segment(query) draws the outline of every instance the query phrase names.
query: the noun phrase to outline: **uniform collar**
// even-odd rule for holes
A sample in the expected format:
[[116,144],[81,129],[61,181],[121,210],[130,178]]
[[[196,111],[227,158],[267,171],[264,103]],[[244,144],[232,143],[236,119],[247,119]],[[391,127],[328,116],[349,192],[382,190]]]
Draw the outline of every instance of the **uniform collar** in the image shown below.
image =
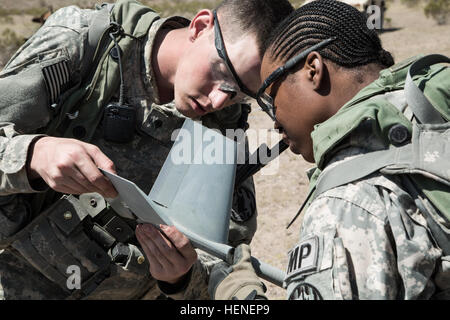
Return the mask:
[[[335,115],[324,122],[315,126],[311,135],[313,142],[313,149],[315,162],[318,168],[322,170],[326,166],[337,147],[353,132],[364,123],[368,121],[373,123],[371,129],[378,135],[380,140],[388,144],[387,137],[387,132],[393,123],[401,123],[410,128],[410,123],[406,119],[396,108],[384,99],[369,99],[386,92],[403,89],[404,82],[409,64],[418,57],[414,57],[399,64],[387,69],[382,70],[378,79],[371,83],[360,91],[338,111]],[[367,143],[359,139],[358,146],[367,149]]]
[[153,94],[154,103],[160,104],[160,98],[156,82],[156,78],[153,70],[151,57],[152,57],[155,41],[154,41],[159,31],[166,28],[173,29],[183,28],[189,25],[190,21],[188,19],[178,16],[172,17],[159,19],[152,24],[149,30],[144,49],[144,64],[145,66],[144,83],[149,86],[148,90],[152,92]]

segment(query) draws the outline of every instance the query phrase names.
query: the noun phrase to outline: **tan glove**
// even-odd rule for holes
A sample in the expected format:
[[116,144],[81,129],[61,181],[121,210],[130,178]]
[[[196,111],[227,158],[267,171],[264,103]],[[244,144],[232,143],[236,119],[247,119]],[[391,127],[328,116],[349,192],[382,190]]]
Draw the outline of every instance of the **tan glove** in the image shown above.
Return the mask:
[[225,262],[218,263],[213,268],[210,277],[208,290],[213,300],[229,300],[233,299],[244,300],[248,300],[267,299],[264,293],[266,292],[266,287],[257,276],[251,263],[251,252],[250,247],[246,244],[242,244],[235,248],[232,266]]

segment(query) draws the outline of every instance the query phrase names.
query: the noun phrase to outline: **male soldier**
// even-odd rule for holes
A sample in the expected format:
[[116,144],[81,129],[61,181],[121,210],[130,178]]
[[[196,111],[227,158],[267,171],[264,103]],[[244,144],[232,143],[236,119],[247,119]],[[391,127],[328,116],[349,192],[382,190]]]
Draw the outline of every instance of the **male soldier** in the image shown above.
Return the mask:
[[[245,95],[254,95],[259,82],[259,71],[262,54],[261,45],[272,28],[293,10],[287,0],[226,0],[214,11],[200,10],[190,22],[182,17],[162,18],[148,8],[134,1],[124,0],[92,10],[82,10],[74,6],[61,9],[54,13],[40,30],[28,40],[10,60],[0,75],[1,178],[0,217],[0,265],[0,297],[4,299],[127,299],[154,298],[159,295],[155,279],[149,272],[158,274],[151,256],[146,259],[135,236],[135,221],[113,211],[103,198],[114,198],[117,194],[110,182],[102,175],[98,168],[113,172],[133,181],[145,192],[149,191],[171,147],[171,135],[174,129],[181,127],[185,117],[200,119],[209,127],[221,129],[244,127],[245,119],[240,102]],[[158,282],[165,294],[177,293],[180,298],[207,298],[206,287],[211,258],[200,252],[198,263],[190,268],[197,259],[196,253],[189,250],[186,259],[189,263],[171,265],[164,271],[177,277],[176,286],[163,282]],[[256,228],[256,213],[253,182],[248,179],[235,193],[230,231],[231,245],[250,241]],[[188,269],[189,275],[178,282]]]
[[[290,150],[318,166],[310,177],[309,206],[304,215],[298,244],[290,250],[285,280],[288,299],[449,299],[449,200],[448,160],[443,154],[449,147],[450,68],[435,63],[450,60],[441,56],[431,62],[427,60],[438,56],[414,57],[395,65],[391,54],[384,50],[375,31],[367,29],[365,17],[355,9],[339,1],[317,0],[299,8],[277,27],[269,39],[261,70],[261,79],[266,79],[257,94],[257,101],[275,122]],[[243,243],[235,249],[233,265],[217,264],[211,272],[210,290],[215,299],[265,299],[263,287],[250,262],[250,247]],[[415,166],[403,166],[413,160],[421,163],[422,173],[429,162],[443,169],[441,181],[447,180],[446,185],[431,179],[436,172],[426,171],[426,181]],[[417,105],[418,100],[426,96],[430,105]],[[385,158],[395,165],[383,168]],[[420,91],[411,100],[411,90],[415,88]],[[427,194],[432,204],[425,201],[422,192]],[[436,190],[442,195],[440,199],[432,194]],[[427,143],[415,143],[429,137]],[[424,159],[417,152],[417,148],[424,153]]]

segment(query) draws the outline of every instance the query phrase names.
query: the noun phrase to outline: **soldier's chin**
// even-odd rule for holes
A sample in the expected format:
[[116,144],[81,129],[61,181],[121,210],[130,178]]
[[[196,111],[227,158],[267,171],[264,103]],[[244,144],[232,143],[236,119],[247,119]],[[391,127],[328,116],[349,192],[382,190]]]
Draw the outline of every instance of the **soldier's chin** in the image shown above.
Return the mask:
[[175,106],[178,112],[179,112],[186,117],[191,118],[195,118],[199,116],[187,105],[179,104],[175,102]]
[[284,141],[289,144],[289,149],[295,154],[299,155],[303,155],[300,147],[295,144],[295,143],[290,140],[286,140],[288,141]]
[[175,99],[175,106],[178,112],[179,112],[184,116],[193,119],[198,118],[199,116],[192,108],[189,104],[182,101],[178,101],[178,99]]

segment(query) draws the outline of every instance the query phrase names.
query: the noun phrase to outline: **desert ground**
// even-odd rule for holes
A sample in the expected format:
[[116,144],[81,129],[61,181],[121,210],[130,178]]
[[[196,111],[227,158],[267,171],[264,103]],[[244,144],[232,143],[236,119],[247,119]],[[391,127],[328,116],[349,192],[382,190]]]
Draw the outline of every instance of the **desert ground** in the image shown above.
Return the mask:
[[[284,269],[287,262],[287,252],[298,241],[301,222],[301,217],[287,230],[286,226],[296,213],[307,193],[308,183],[305,170],[314,166],[288,150],[269,165],[254,176],[256,191],[258,211],[258,228],[251,246],[253,255],[258,258],[280,269]],[[380,35],[384,48],[392,53],[397,62],[416,54],[440,53],[450,56],[450,25],[438,25],[434,20],[426,18],[421,8],[408,8],[398,0],[390,0],[386,11],[387,29]],[[31,21],[33,16],[38,16],[44,12],[46,7],[52,5],[54,9],[71,4],[88,7],[97,1],[87,0],[78,1],[74,0],[0,0],[0,69],[4,66],[13,50],[14,41],[29,37],[40,25]],[[270,145],[277,143],[277,137],[267,140],[272,134],[271,128],[273,124],[269,118],[254,104],[249,118],[250,128],[258,130],[258,135],[249,137],[252,152],[260,143],[266,142]],[[189,18],[200,5],[211,9],[218,1],[213,0],[201,1],[169,1],[156,0],[143,2],[161,8],[161,12],[183,14]],[[285,290],[266,282],[268,289],[267,294],[270,299],[285,299]],[[292,1],[295,7],[302,1]],[[182,9],[175,11],[177,3]],[[9,36],[8,42],[4,39]]]

